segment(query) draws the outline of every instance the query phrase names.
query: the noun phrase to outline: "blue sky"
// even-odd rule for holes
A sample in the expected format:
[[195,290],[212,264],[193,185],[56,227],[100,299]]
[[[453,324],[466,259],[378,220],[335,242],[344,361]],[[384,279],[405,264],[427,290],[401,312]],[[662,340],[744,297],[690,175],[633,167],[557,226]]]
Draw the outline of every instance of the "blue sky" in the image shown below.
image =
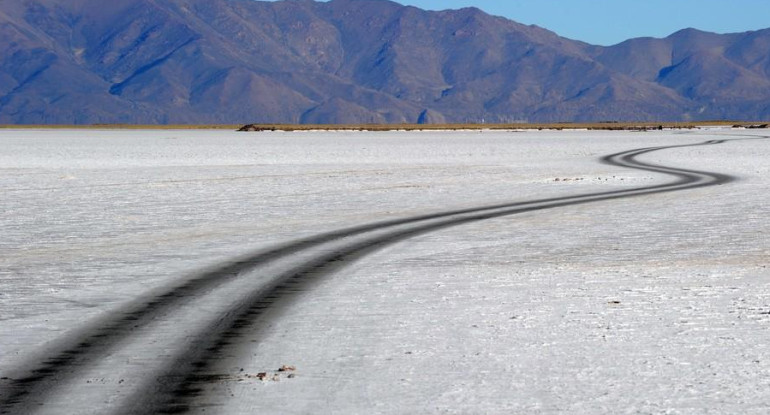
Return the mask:
[[645,36],[664,37],[680,29],[691,27],[721,33],[734,32],[770,28],[770,0],[395,0],[400,3],[433,10],[474,6],[492,14],[504,16],[525,24],[534,24],[546,28],[566,37],[603,45],[618,43],[629,38]]

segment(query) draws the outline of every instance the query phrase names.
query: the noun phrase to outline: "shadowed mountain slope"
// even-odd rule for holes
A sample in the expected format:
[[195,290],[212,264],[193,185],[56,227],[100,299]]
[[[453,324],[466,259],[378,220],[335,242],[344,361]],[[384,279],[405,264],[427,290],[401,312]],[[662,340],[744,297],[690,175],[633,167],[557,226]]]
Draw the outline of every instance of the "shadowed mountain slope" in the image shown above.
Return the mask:
[[664,39],[635,39],[606,48],[566,39],[544,29],[524,25],[471,8],[452,11],[430,12],[383,0],[281,1],[217,0],[0,0],[0,95],[0,123],[343,123],[573,121],[632,120],[770,119],[770,30],[724,35],[686,29]]

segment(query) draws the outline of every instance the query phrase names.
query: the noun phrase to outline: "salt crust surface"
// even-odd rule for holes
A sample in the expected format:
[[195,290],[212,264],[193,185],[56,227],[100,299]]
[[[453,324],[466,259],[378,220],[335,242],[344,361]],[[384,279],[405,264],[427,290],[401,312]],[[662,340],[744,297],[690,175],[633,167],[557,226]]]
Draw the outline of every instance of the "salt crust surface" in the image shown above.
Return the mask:
[[[273,322],[238,359],[222,363],[222,371],[256,373],[289,364],[298,367],[296,378],[280,382],[225,382],[213,386],[213,401],[221,413],[396,413],[768,413],[770,360],[765,357],[770,337],[770,225],[766,219],[770,198],[770,139],[671,150],[645,155],[643,161],[733,174],[741,180],[724,186],[534,212],[452,228],[398,243],[345,267],[287,309],[269,316]],[[223,260],[284,241],[346,226],[437,211],[657,184],[670,178],[598,164],[598,156],[634,148],[689,143],[759,133],[725,130],[694,132],[391,132],[236,133],[205,131],[3,131],[0,135],[0,370],[22,359],[25,353],[151,289]]]

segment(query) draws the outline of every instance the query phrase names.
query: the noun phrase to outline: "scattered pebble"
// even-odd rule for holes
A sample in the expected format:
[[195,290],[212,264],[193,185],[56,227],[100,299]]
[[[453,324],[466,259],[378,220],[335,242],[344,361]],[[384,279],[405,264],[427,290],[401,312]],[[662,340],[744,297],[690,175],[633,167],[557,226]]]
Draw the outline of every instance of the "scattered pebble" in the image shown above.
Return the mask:
[[562,182],[579,181],[583,181],[586,179],[584,178],[555,178],[554,181],[557,182]]
[[[292,379],[296,377],[295,373],[286,373],[289,372],[295,372],[297,367],[290,365],[283,365],[278,369],[274,371],[264,372],[260,372],[255,375],[250,374],[246,373],[241,374],[236,380],[240,382],[249,379],[257,379],[261,381],[270,381],[277,382],[281,380],[283,374],[287,374],[285,377],[289,379]],[[243,372],[244,368],[239,370]]]

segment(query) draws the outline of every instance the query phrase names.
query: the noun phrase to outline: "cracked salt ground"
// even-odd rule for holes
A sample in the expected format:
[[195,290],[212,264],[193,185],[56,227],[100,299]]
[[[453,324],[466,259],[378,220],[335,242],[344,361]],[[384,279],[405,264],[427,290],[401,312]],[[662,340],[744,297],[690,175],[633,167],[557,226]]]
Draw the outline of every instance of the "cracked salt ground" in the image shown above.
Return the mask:
[[[262,318],[271,323],[251,336],[246,332],[237,352],[211,366],[212,373],[257,374],[291,361],[302,368],[302,376],[255,390],[240,382],[212,382],[193,409],[230,413],[272,412],[473,413],[549,412],[590,413],[767,413],[768,362],[762,358],[768,339],[768,250],[766,141],[728,143],[717,148],[685,148],[643,156],[646,162],[723,172],[742,179],[729,185],[562,208],[472,223],[409,239],[373,253],[332,274],[287,307],[266,312]],[[700,142],[734,133],[729,130],[685,135],[670,133],[466,133],[308,134],[233,135],[192,131],[174,141],[155,139],[168,133],[109,132],[109,143],[88,134],[3,132],[0,184],[27,189],[1,201],[3,244],[1,315],[0,374],[45,342],[130,299],[195,269],[282,240],[379,218],[408,216],[443,208],[556,196],[576,184],[537,183],[541,177],[650,177],[597,163],[581,152],[604,154],[640,147]],[[67,174],[87,182],[73,188],[50,190],[49,182]],[[580,192],[629,187],[623,183],[580,183]],[[177,181],[169,189],[145,186],[142,182]],[[123,190],[93,184],[130,183]],[[277,172],[293,180],[275,180],[264,177]],[[47,145],[67,150],[48,154]],[[284,200],[270,200],[273,194],[288,195]],[[236,176],[244,180],[208,180]],[[31,150],[23,143],[43,143]],[[62,196],[67,203],[49,203]]]

